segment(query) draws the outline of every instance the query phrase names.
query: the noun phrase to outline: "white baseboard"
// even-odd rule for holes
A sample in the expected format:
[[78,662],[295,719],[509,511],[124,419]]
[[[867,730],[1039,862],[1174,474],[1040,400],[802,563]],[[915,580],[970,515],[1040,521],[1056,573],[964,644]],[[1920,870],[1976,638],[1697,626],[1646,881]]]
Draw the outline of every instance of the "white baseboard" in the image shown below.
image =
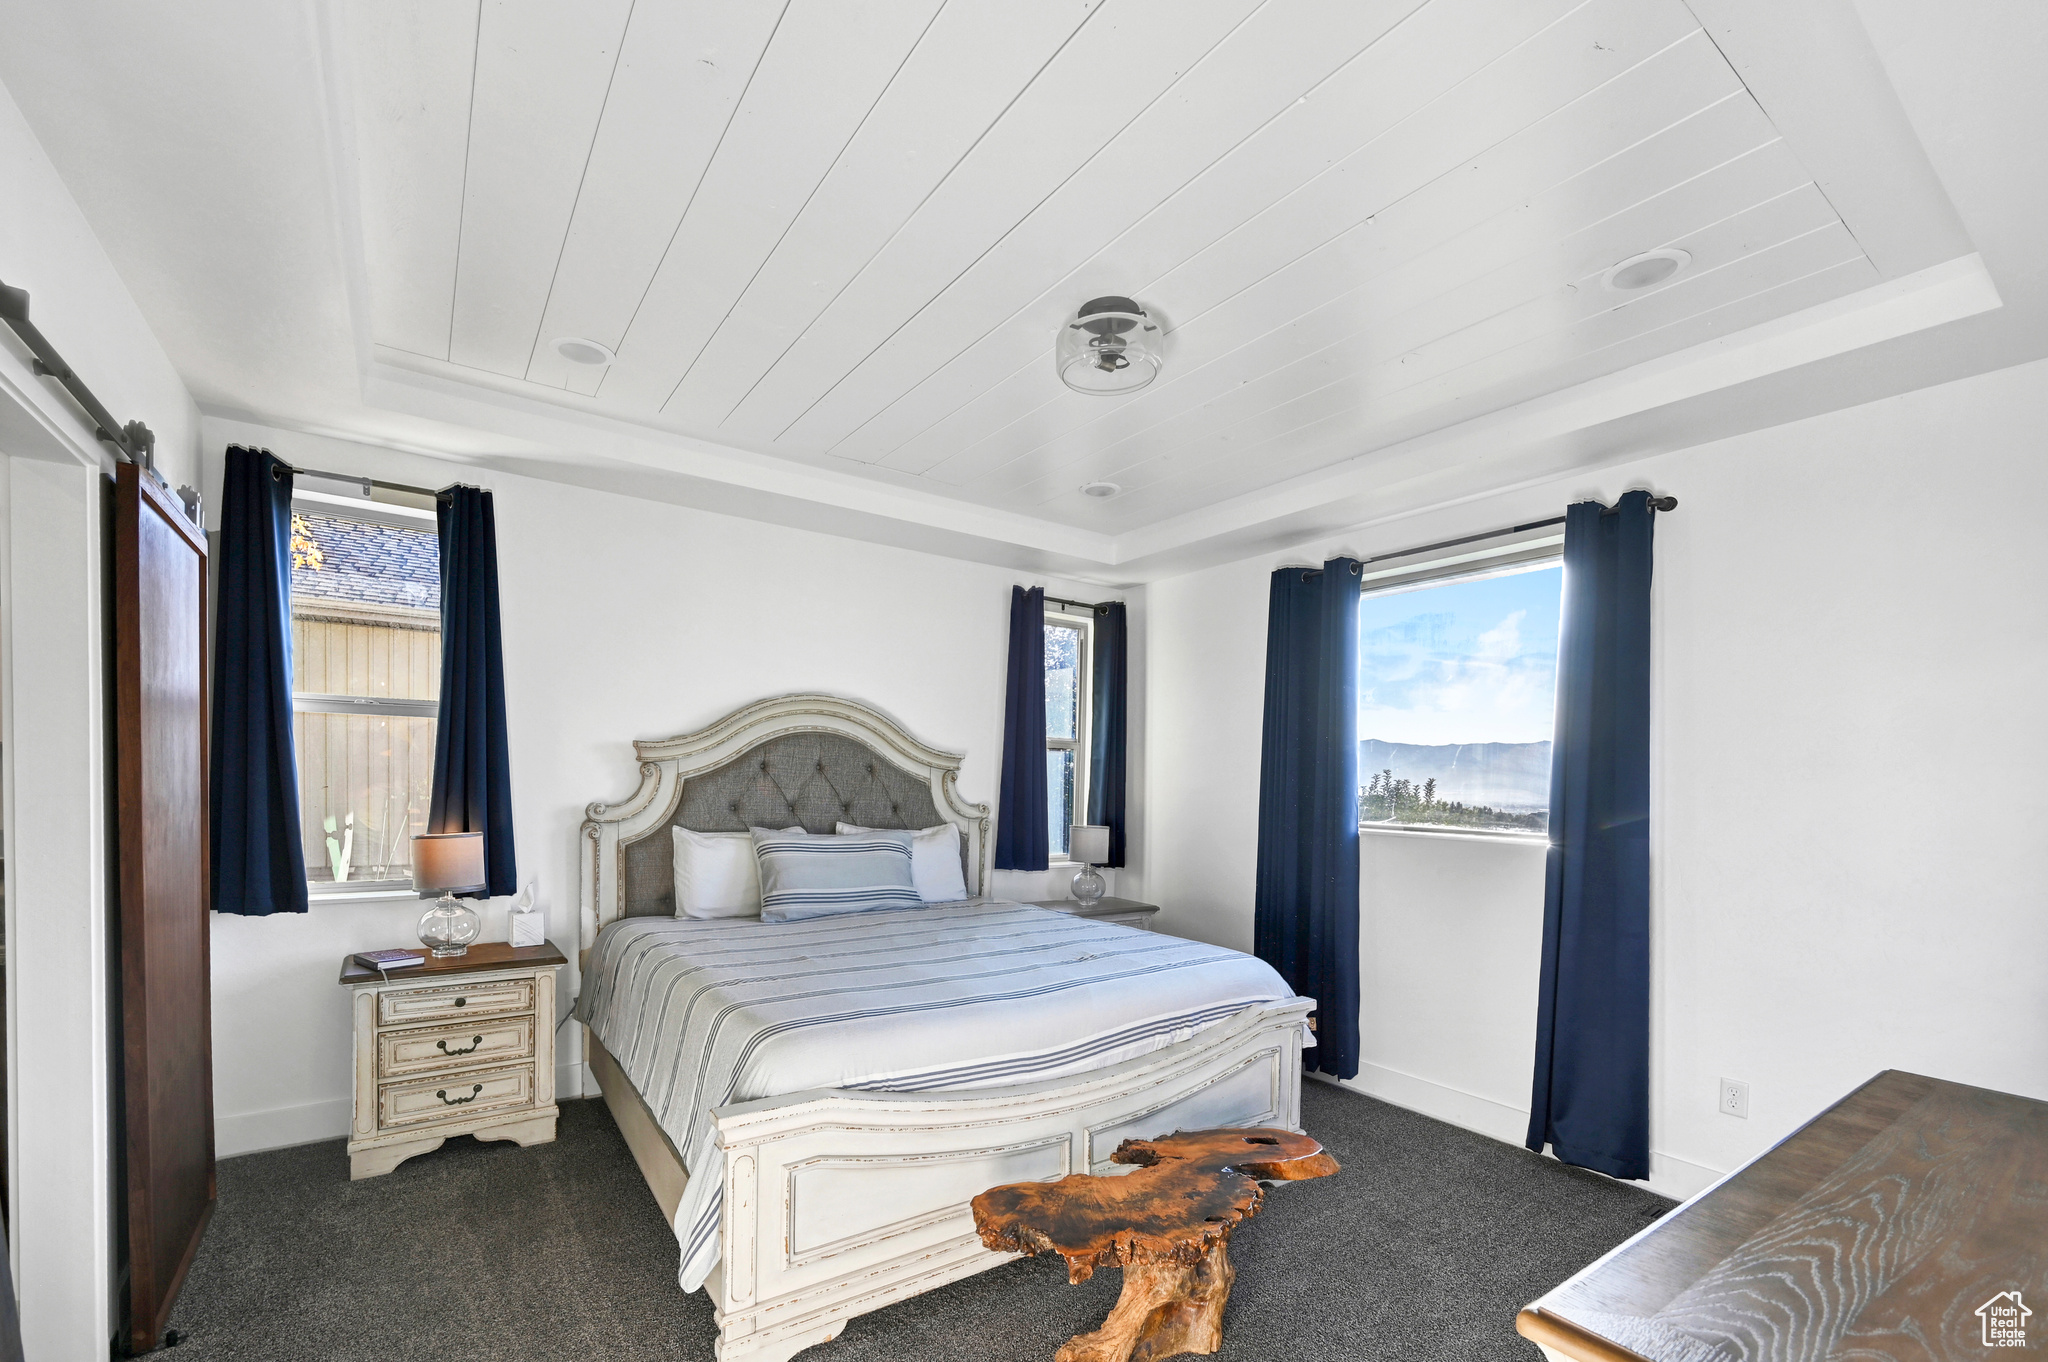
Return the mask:
[[[220,1158],[347,1137],[352,1115],[352,1098],[344,1097],[300,1105],[241,1113],[217,1113],[215,1120],[216,1158]],[[582,1097],[584,1064],[579,1059],[556,1066],[556,1090],[558,1101]]]
[[288,1107],[236,1114],[216,1113],[215,1126],[216,1158],[226,1158],[241,1154],[345,1137],[348,1133],[352,1112],[352,1100],[346,1097]]
[[1520,1145],[1528,1123],[1528,1112],[1473,1093],[1382,1066],[1362,1062],[1356,1078],[1337,1081],[1344,1086],[1507,1143]]
[[1698,1195],[1723,1178],[1725,1173],[1652,1149],[1650,1159],[1650,1177],[1647,1184],[1651,1189],[1679,1201],[1686,1201]]
[[[1325,1082],[1350,1088],[1396,1105],[1517,1147],[1523,1147],[1529,1120],[1529,1111],[1390,1068],[1362,1062],[1358,1076],[1349,1080],[1334,1080],[1311,1074]],[[1650,1178],[1634,1184],[1680,1201],[1689,1200],[1721,1178],[1723,1173],[1652,1149],[1650,1157]]]

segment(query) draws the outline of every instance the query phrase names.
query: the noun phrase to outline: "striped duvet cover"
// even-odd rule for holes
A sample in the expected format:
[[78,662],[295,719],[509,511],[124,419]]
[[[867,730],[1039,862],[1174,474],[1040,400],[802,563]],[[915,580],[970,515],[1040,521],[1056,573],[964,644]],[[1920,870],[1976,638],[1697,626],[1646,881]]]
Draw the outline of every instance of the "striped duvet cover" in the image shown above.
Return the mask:
[[1235,951],[998,900],[768,924],[755,920],[636,917],[613,922],[598,935],[576,1012],[621,1066],[683,1158],[690,1179],[674,1225],[682,1245],[681,1286],[695,1291],[718,1262],[723,1169],[710,1111],[729,1103],[827,1088],[905,1091],[966,1089],[1042,1080],[1099,1069],[1154,1051],[1252,1006],[1295,996],[1268,964]]

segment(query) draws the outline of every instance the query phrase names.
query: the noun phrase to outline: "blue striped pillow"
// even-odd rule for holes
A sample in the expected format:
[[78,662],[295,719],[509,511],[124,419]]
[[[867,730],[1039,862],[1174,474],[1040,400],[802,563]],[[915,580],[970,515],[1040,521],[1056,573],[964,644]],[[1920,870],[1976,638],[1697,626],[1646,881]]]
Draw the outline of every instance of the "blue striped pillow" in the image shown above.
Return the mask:
[[790,834],[757,827],[751,829],[762,889],[762,922],[772,923],[878,910],[921,907],[923,903],[912,878],[911,833],[887,830],[855,836]]

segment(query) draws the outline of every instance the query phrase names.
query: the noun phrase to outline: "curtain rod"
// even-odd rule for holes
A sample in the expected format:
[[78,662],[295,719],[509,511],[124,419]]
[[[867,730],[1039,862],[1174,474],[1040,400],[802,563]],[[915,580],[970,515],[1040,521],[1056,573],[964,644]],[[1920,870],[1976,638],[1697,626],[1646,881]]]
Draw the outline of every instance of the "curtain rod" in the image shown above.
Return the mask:
[[1058,604],[1073,607],[1079,607],[1094,613],[1105,611],[1109,605],[1116,602],[1095,603],[1052,597],[1048,595],[1044,599],[1046,604]]
[[[1563,515],[1393,552],[1376,555],[1360,560],[1362,565],[1439,550],[1565,523],[1567,517]],[[1675,496],[1650,497],[1648,505],[1653,512],[1668,512],[1674,510],[1678,503]],[[1614,509],[1606,509],[1602,514],[1614,514]]]
[[141,421],[119,424],[29,319],[30,294],[24,289],[0,284],[0,320],[4,320],[32,353],[32,371],[38,375],[56,378],[95,424],[98,439],[114,446],[119,455],[155,474],[153,432]]
[[[296,476],[314,477],[334,481],[362,485],[366,498],[373,487],[431,497],[438,501],[453,488],[431,489],[358,475],[344,474],[314,469],[295,467],[279,459],[278,467],[288,470]],[[277,469],[273,468],[273,477],[277,476]]]

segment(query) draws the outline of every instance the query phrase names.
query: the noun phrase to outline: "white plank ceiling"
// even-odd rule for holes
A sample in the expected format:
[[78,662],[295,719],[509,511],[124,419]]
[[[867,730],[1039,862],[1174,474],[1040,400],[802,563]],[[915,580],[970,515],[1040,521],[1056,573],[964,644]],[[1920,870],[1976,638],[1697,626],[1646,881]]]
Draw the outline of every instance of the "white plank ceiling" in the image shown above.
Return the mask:
[[[388,353],[631,421],[1110,533],[1143,526],[1871,286],[1881,274],[1682,0],[580,0],[444,0],[420,5],[363,0],[347,12],[375,338]],[[1165,326],[1166,371],[1150,388],[1121,399],[1070,394],[1053,373],[1052,339],[1078,302],[1106,292],[1135,295]],[[1599,281],[1613,262],[1664,245],[1691,252],[1691,268],[1656,289],[1617,295]],[[566,363],[551,344],[566,335],[598,339],[619,355],[608,370]],[[1097,478],[1126,489],[1105,502],[1078,493]]]

